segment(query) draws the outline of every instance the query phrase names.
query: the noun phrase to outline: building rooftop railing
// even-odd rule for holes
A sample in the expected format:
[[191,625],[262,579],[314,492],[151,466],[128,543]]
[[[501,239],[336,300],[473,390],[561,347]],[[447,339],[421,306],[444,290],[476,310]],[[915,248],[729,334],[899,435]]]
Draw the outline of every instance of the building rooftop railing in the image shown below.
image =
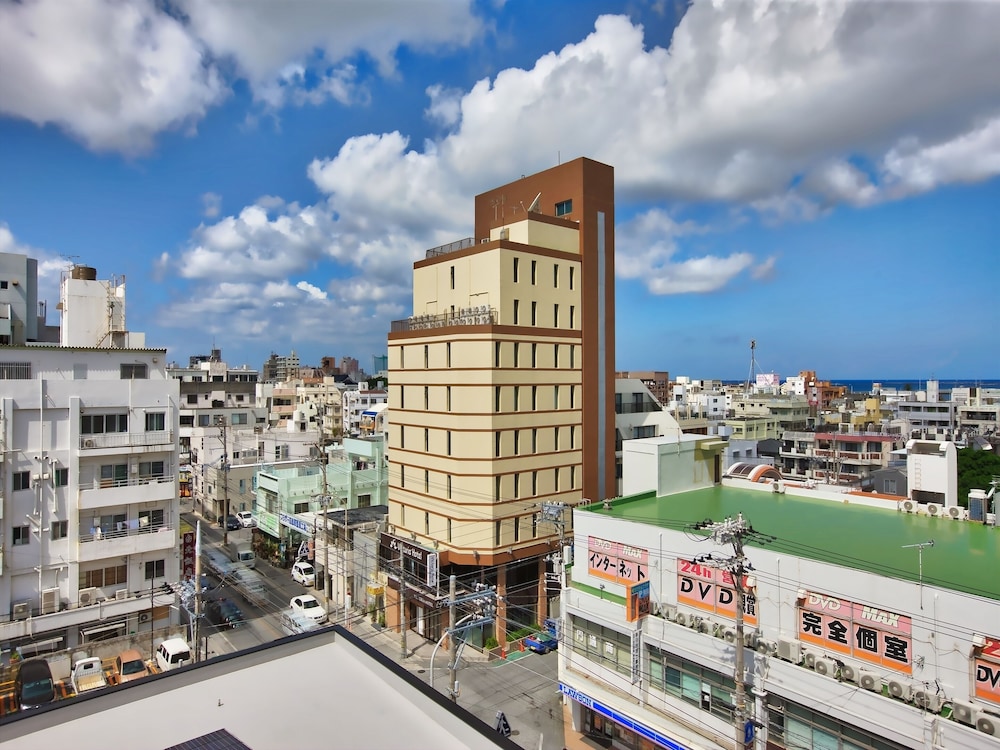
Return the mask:
[[460,308],[454,311],[437,314],[415,315],[403,320],[392,321],[390,329],[393,333],[446,327],[462,325],[494,325],[496,313],[487,305],[466,308]]
[[424,258],[428,259],[454,252],[474,246],[475,242],[474,238],[470,237],[435,247],[427,250]]

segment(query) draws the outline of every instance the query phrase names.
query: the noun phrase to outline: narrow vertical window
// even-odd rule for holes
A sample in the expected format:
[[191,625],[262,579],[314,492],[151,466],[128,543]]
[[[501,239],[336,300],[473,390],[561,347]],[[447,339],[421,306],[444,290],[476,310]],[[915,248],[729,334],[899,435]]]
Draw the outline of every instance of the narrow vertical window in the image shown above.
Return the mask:
[[569,365],[571,369],[575,369],[575,346],[570,345],[569,350]]
[[450,287],[453,291],[455,288],[455,267],[452,265],[450,268]]
[[400,369],[405,369],[405,346],[399,346]]
[[531,286],[537,285],[536,284],[537,261],[533,260],[531,262]]
[[559,326],[559,305],[554,303],[553,310],[553,327],[558,328]]
[[495,546],[499,546],[501,542],[501,521],[497,520],[495,523]]
[[559,385],[555,385],[554,387],[553,404],[553,408],[557,410],[560,409],[560,390]]
[[495,435],[495,457],[499,458],[501,455],[501,432],[496,430]]
[[531,343],[531,367],[536,369],[537,365],[537,343]]
[[[447,521],[447,540],[449,543],[452,542],[452,519],[448,518]],[[450,481],[450,476],[449,479]]]
[[495,478],[495,485],[494,490],[495,498],[495,502],[499,503],[501,499],[501,478],[498,474]]
[[519,280],[519,258],[515,257],[513,259],[513,280],[516,284]]
[[576,392],[575,385],[570,385],[570,409],[576,409],[575,398]]
[[532,453],[537,453],[537,435],[538,431],[537,428],[532,428],[531,447]]
[[429,410],[429,387],[424,385],[424,410]]
[[575,489],[576,485],[576,465],[568,467],[570,468],[570,489]]
[[537,323],[537,301],[531,301],[531,325],[536,327]]
[[424,475],[425,473],[424,480],[424,492],[427,493],[429,492],[429,470],[425,470]]
[[495,386],[495,398],[494,411],[498,414],[501,410],[501,386]]
[[513,411],[519,411],[519,392],[520,386],[513,386]]
[[515,368],[520,366],[519,359],[519,342],[514,342],[513,349],[513,364]]
[[571,305],[569,309],[569,326],[571,329],[575,328],[575,306]]
[[429,369],[429,345],[424,345],[423,349],[424,369]]
[[446,365],[449,369],[452,365],[451,350],[451,342],[446,342]]
[[520,430],[514,430],[513,437],[513,453],[515,456],[520,454],[519,445],[519,438]]
[[570,448],[571,450],[576,448],[575,433],[575,425],[570,425]]
[[405,410],[405,386],[400,386],[400,408]]
[[446,407],[447,411],[451,412],[452,408],[452,387],[447,385],[446,390]]
[[520,517],[515,517],[513,520],[513,540],[515,543],[519,541],[519,537]]
[[519,300],[515,299],[513,301],[513,323],[518,326],[519,323]]
[[554,344],[553,355],[553,366],[558,369],[560,365],[559,360],[560,348],[559,344]]
[[560,469],[557,467],[554,471],[554,491],[559,493],[560,489]]
[[[452,452],[452,433],[449,429],[446,434],[446,455],[451,456]],[[449,479],[450,482],[450,476]]]
[[515,499],[519,497],[519,483],[520,475],[515,473],[513,477],[513,496]]
[[575,269],[572,265],[569,268],[569,289],[572,290],[574,289],[574,283]]
[[425,427],[424,432],[424,452],[427,453],[429,452],[429,429]]
[[554,288],[559,288],[559,265],[554,263],[553,270],[553,284]]
[[537,478],[538,472],[533,470],[532,474],[531,485],[531,492],[533,496],[537,496],[538,492]]
[[558,426],[554,428],[554,450],[559,452],[560,446],[560,429]]
[[533,411],[537,410],[537,386],[532,386],[531,395],[531,410]]
[[494,367],[499,369],[501,360],[501,342],[497,341],[494,347]]

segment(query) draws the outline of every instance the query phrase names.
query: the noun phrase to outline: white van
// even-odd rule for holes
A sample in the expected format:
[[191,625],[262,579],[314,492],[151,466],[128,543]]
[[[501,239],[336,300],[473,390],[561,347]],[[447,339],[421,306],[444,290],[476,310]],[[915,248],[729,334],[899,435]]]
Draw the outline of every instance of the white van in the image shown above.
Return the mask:
[[181,638],[172,638],[164,641],[157,647],[155,656],[157,665],[162,672],[176,669],[184,665],[192,662],[191,652],[188,643]]
[[289,610],[280,613],[280,622],[282,630],[286,635],[294,635],[306,632],[320,628],[322,626],[314,619]]

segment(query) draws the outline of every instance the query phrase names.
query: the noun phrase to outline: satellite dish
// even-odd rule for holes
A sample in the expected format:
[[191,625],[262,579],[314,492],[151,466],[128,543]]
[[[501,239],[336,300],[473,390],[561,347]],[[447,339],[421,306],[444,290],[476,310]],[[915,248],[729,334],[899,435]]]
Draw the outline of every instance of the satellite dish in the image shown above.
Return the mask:
[[528,212],[539,212],[539,208],[541,195],[540,191],[528,208]]

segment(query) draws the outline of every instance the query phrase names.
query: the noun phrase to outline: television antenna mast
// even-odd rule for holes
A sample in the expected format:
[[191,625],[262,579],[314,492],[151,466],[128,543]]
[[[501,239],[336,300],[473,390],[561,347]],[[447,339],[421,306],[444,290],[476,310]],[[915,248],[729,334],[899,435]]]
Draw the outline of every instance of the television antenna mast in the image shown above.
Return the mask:
[[933,539],[926,542],[904,545],[900,548],[918,548],[918,587],[920,598],[920,608],[923,609],[922,588],[922,553],[924,548],[933,547],[935,543]]

